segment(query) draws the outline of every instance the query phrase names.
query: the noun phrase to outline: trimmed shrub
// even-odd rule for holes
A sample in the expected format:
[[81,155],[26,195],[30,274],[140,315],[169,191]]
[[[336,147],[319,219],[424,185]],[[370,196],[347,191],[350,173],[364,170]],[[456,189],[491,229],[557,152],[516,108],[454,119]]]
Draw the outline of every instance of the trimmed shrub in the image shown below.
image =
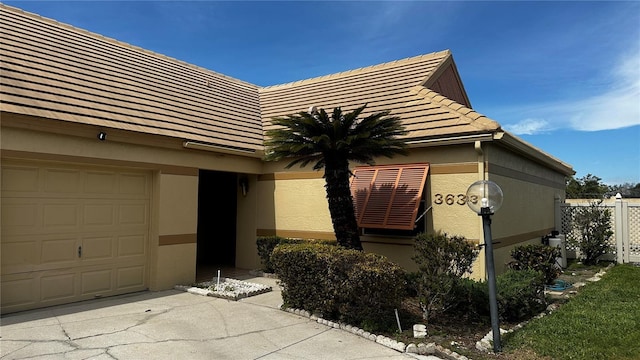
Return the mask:
[[[540,313],[547,305],[544,293],[544,285],[541,273],[533,270],[509,270],[496,277],[497,299],[499,318],[504,321],[519,321],[530,318]],[[459,300],[457,307],[450,312],[469,318],[484,319],[488,321],[490,315],[488,282],[480,282],[468,279],[463,279],[454,291]]]
[[471,267],[479,252],[476,246],[460,236],[449,236],[441,231],[434,234],[421,233],[416,238],[414,247],[415,253],[413,258],[419,269],[414,279],[417,293],[423,312],[423,318],[427,320],[459,306],[460,300],[455,291],[460,285],[461,280],[464,275],[471,272]]
[[509,264],[509,268],[515,270],[534,270],[540,272],[543,276],[543,280],[545,284],[552,284],[561,272],[560,266],[556,264],[556,258],[561,257],[561,250],[555,247],[538,244],[533,244],[531,245],[525,245],[517,246],[511,251],[511,255],[514,260]]
[[396,328],[396,323],[394,309],[399,309],[405,294],[405,285],[404,270],[381,255],[369,253],[358,252],[360,259],[354,263],[348,274],[347,280],[343,285],[344,296],[339,302],[339,311],[342,321],[351,324],[357,324],[366,331],[386,330]]
[[[529,318],[538,314],[545,309],[547,304],[544,292],[544,282],[543,278],[539,272],[532,270],[523,270],[519,271],[509,270],[496,278],[498,308],[501,319],[507,321],[518,321]],[[488,285],[487,287],[487,303],[488,301]]]
[[371,331],[388,329],[395,319],[393,309],[399,308],[404,294],[405,283],[403,270],[382,256],[328,245],[307,244],[283,244],[276,247],[271,258],[277,274],[281,282],[284,306],[304,309],[313,313],[320,313],[324,318],[343,321]]
[[452,291],[452,295],[455,300],[452,304],[452,306],[448,312],[453,315],[462,317],[471,320],[477,320],[488,317],[490,315],[488,295],[488,285],[486,282],[482,282],[467,278],[461,278]]
[[326,304],[330,300],[325,293],[327,286],[327,256],[334,248],[326,245],[308,244],[284,244],[275,248],[271,256],[271,260],[281,285],[283,302],[285,307],[303,309],[313,312],[329,313],[333,311],[331,304]]
[[277,236],[262,236],[257,238],[256,243],[257,247],[257,251],[261,261],[263,272],[273,273],[274,271],[270,258],[274,248],[284,240],[285,238]]
[[318,244],[337,245],[336,240],[310,239],[298,239],[286,238],[278,236],[262,236],[257,238],[256,242],[258,255],[259,255],[264,272],[271,273],[276,272],[271,261],[271,255],[275,247],[280,244],[316,243]]

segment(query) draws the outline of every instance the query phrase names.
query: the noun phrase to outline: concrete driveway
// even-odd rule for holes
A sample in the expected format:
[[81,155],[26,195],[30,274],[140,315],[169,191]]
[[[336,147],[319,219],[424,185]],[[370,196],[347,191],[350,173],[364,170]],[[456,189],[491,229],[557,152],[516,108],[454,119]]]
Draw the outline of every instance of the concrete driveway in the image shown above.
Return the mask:
[[278,310],[282,301],[275,280],[261,277],[247,280],[274,286],[272,292],[243,299],[237,302],[172,290],[156,292],[144,292],[7,315],[1,318],[0,335],[0,355],[2,359],[185,359],[398,359],[438,359],[438,357],[403,354],[342,330],[327,327],[301,316]]

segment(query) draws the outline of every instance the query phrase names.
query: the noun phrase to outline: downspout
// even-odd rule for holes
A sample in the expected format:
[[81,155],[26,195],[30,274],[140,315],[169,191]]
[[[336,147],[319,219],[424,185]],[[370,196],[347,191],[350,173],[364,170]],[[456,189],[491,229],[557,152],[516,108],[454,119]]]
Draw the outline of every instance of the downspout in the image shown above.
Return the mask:
[[[484,152],[482,148],[482,142],[478,140],[474,142],[474,148],[478,156],[477,160],[478,164],[478,180],[485,180],[485,157]],[[481,263],[479,267],[480,277],[481,279],[486,280],[487,276],[485,257],[483,253],[487,249],[483,246],[479,255],[477,259]],[[485,242],[483,228],[483,218],[480,216],[478,216],[477,224],[477,229],[479,229],[480,236],[479,239],[479,244],[484,245]]]
[[474,148],[478,156],[478,180],[485,180],[485,164],[484,153],[482,147],[482,142],[480,141],[475,141],[474,144]]

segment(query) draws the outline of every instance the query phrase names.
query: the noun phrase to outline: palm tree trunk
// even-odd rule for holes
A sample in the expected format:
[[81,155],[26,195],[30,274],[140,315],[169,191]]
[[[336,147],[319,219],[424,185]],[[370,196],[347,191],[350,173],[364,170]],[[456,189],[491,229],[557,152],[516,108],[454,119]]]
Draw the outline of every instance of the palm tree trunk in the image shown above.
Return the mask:
[[325,158],[326,162],[325,169],[325,185],[331,218],[338,244],[347,248],[359,250],[363,250],[359,235],[357,222],[354,209],[353,200],[351,195],[349,179],[350,173],[348,165],[348,161],[332,161]]

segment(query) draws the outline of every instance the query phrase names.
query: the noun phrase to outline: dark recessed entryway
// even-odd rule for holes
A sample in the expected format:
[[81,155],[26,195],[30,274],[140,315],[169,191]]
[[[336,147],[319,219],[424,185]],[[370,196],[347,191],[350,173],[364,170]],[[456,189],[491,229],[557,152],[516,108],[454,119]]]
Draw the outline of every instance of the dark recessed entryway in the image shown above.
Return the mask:
[[197,272],[206,271],[213,266],[235,266],[237,197],[237,174],[225,172],[200,170],[199,174],[198,197],[197,258]]

